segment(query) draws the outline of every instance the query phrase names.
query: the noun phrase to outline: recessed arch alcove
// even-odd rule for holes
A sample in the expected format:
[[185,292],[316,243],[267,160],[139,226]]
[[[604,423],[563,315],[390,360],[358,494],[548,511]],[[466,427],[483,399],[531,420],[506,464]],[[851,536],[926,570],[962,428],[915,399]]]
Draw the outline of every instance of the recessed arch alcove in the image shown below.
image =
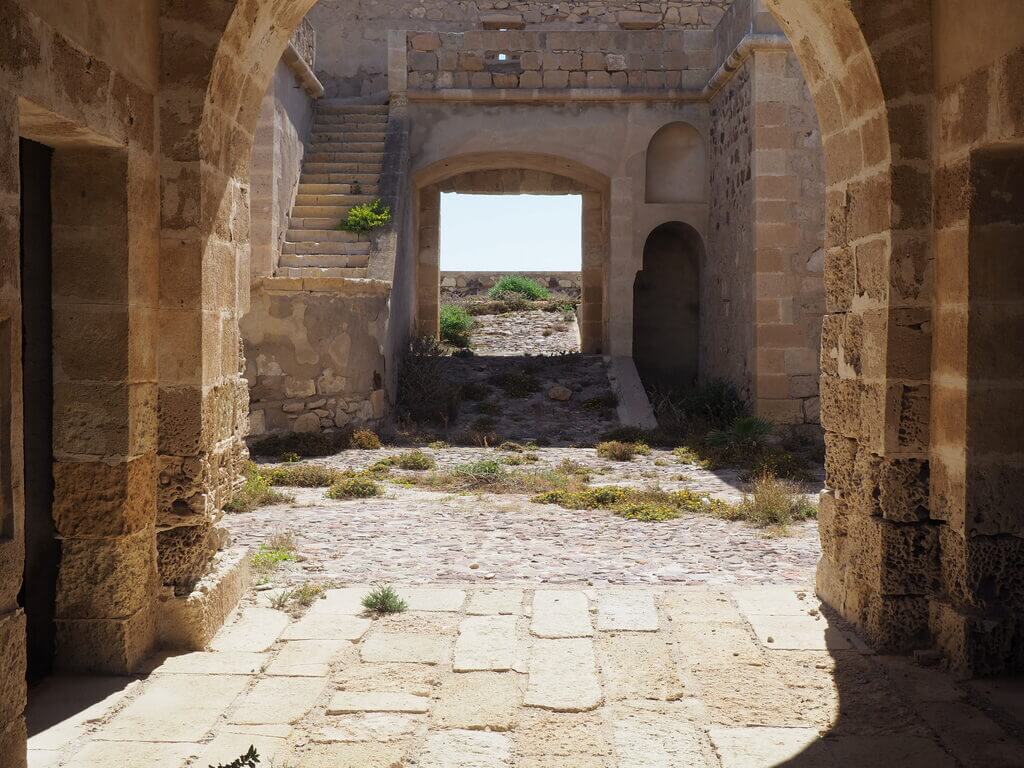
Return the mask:
[[646,385],[669,388],[688,387],[696,381],[699,368],[700,271],[704,253],[703,239],[691,225],[677,221],[660,224],[648,235],[643,252],[642,270],[637,273],[634,283],[633,354],[637,369]]
[[674,203],[703,202],[706,198],[707,174],[707,157],[705,140],[694,126],[685,122],[672,122],[661,127],[650,140],[646,155],[646,188],[645,199],[647,203]]

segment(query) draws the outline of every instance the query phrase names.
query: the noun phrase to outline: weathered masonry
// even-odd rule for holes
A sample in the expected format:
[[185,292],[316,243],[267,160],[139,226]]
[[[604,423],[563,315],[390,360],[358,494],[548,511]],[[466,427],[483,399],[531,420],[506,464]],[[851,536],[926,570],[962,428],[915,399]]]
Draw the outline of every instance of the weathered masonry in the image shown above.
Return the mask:
[[[421,180],[452,185],[470,170],[543,183],[502,158],[541,153],[594,172],[586,187],[601,191],[600,342],[604,354],[633,354],[633,288],[651,232],[670,221],[691,227],[701,238],[699,370],[742,382],[762,412],[781,421],[814,423],[818,369],[829,488],[822,505],[818,592],[880,648],[899,652],[933,647],[965,674],[987,674],[1024,669],[1024,517],[1020,505],[1024,365],[1021,251],[1024,238],[1024,20],[1016,0],[775,0],[626,3],[511,4],[497,11],[480,3],[323,1],[310,20],[322,30],[319,61],[302,67],[302,38],[288,44],[315,0],[86,0],[0,0],[0,544],[0,765],[24,766],[26,672],[129,672],[158,642],[170,642],[166,617],[197,596],[190,587],[209,572],[221,542],[215,521],[239,476],[249,424],[249,376],[282,377],[253,399],[281,410],[265,417],[266,428],[292,428],[284,404],[297,403],[320,423],[385,418],[398,355],[417,318]],[[322,243],[345,200],[291,200],[292,190],[256,188],[253,173],[265,95],[278,74],[316,92],[315,70],[328,97],[365,96],[366,105],[321,100],[308,120],[360,127],[316,156],[310,136],[302,172],[329,177],[286,184],[366,185],[395,209],[395,226],[368,242],[305,252],[288,244]],[[331,306],[353,327],[315,362],[250,333],[243,362],[240,324],[273,317],[285,335]],[[372,366],[372,375],[318,388],[326,360]],[[705,161],[703,184],[650,179],[650,158],[693,171]],[[266,210],[300,206],[270,234],[251,214],[256,197]],[[211,619],[231,597],[225,586],[203,605]],[[820,306],[817,285],[825,286],[819,358],[813,354]],[[457,164],[474,153],[490,153],[488,164],[471,170]],[[289,395],[288,355],[305,368]],[[355,23],[369,7],[395,23]],[[344,196],[363,192],[296,188],[296,194]],[[348,31],[328,56],[324,43],[340,25]],[[450,161],[457,174],[419,175]]]

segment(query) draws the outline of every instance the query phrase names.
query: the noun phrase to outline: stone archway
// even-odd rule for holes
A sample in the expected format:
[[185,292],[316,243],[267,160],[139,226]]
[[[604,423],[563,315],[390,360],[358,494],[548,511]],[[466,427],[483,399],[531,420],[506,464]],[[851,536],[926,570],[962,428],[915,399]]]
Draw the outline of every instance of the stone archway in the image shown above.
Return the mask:
[[666,388],[685,388],[695,384],[699,370],[700,273],[704,256],[704,248],[699,234],[689,225],[679,222],[668,222],[657,227],[648,235],[643,252],[643,265],[634,282],[633,357],[638,371],[645,385]]
[[485,154],[474,153],[438,161],[414,174],[412,186],[417,200],[416,242],[413,249],[417,256],[417,334],[436,335],[438,326],[439,296],[439,240],[440,196],[443,191],[479,194],[526,194],[553,195],[576,194],[582,197],[582,254],[581,272],[582,288],[579,314],[581,350],[585,353],[598,354],[606,347],[607,314],[605,304],[607,292],[608,234],[608,180],[600,174],[575,162],[560,158],[519,153]]

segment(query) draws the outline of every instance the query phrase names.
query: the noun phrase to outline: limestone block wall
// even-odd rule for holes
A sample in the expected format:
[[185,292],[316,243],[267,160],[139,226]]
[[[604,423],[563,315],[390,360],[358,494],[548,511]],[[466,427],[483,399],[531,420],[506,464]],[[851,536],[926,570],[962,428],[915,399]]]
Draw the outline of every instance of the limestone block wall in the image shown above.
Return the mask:
[[250,434],[254,436],[273,432],[317,432],[345,427],[378,426],[385,414],[385,346],[387,341],[389,285],[381,281],[351,281],[338,278],[266,278],[254,290],[250,311],[241,321],[246,357],[246,376],[250,392]]
[[587,88],[654,89],[702,88],[707,81],[713,65],[712,36],[705,32],[673,31],[594,32],[570,31],[554,32],[509,30],[499,31],[444,32],[414,31],[407,35],[407,81],[409,90],[482,89],[583,89]]
[[317,74],[324,83],[329,96],[349,96],[387,91],[387,30],[415,29],[430,32],[460,32],[483,29],[527,29],[531,31],[586,29],[616,31],[627,29],[702,30],[708,33],[719,21],[733,0],[662,0],[643,4],[619,0],[575,0],[560,3],[525,1],[477,0],[455,3],[438,0],[320,0],[309,15],[318,32],[321,40],[317,60]]

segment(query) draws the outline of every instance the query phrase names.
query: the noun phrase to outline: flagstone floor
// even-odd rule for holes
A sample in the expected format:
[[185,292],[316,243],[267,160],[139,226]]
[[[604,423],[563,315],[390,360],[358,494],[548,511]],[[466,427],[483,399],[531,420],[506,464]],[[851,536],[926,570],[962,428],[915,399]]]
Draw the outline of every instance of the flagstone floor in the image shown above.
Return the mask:
[[380,619],[360,614],[364,585],[330,590],[298,620],[272,607],[267,592],[249,598],[206,651],[152,660],[139,678],[52,678],[32,694],[29,715],[31,767],[178,768],[228,763],[253,745],[263,768],[759,768],[770,766],[846,768],[1007,768],[1024,765],[1024,682],[995,680],[960,683],[938,670],[868,652],[844,626],[827,618],[811,592],[797,588],[757,586],[725,590],[674,586],[536,588],[492,584],[398,588],[410,610]]

